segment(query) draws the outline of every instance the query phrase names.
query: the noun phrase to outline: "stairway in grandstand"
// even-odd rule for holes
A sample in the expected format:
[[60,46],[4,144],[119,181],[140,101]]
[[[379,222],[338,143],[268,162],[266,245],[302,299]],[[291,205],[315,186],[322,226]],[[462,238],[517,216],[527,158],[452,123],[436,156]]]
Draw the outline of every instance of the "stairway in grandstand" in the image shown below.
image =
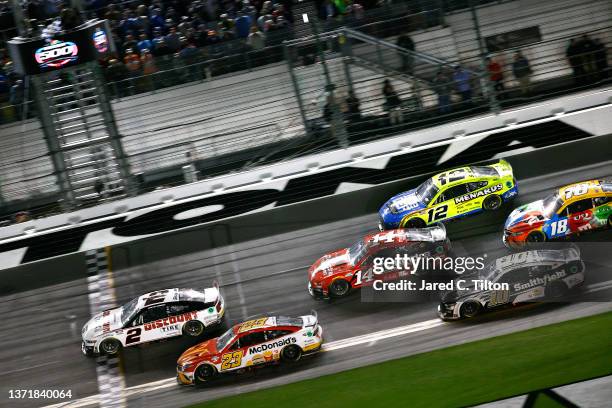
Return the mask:
[[66,179],[64,188],[68,190],[77,204],[91,198],[97,198],[96,186],[104,196],[120,196],[126,193],[125,179],[121,174],[117,151],[114,147],[112,139],[117,137],[113,130],[112,116],[107,115],[111,107],[98,90],[101,86],[92,71],[87,68],[77,68],[57,74],[50,74],[43,80],[38,82],[51,117],[51,123],[47,124],[48,130],[56,136],[51,138],[57,142],[57,146],[51,146],[54,160],[59,161],[58,165],[65,168]]

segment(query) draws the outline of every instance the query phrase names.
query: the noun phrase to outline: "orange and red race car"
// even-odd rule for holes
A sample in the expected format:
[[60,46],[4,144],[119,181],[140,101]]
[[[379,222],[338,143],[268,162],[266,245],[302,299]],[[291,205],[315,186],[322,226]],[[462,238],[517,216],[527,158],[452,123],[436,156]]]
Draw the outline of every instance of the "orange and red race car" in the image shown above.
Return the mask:
[[519,207],[512,212],[505,223],[503,241],[508,247],[519,247],[528,242],[542,242],[559,238],[567,237],[574,234],[612,226],[612,182],[604,180],[590,180],[565,186],[554,192],[543,200],[539,200]]
[[298,317],[274,316],[266,316],[247,321],[236,325],[231,328],[220,337],[206,341],[188,349],[179,358],[177,364],[177,380],[180,384],[187,385],[201,384],[209,382],[220,374],[229,372],[239,373],[248,369],[280,361],[285,362],[297,362],[303,355],[318,352],[323,342],[323,330],[319,324],[315,311],[310,314]]
[[441,224],[426,228],[402,229],[389,230],[368,235],[358,241],[350,247],[332,252],[318,259],[308,270],[308,291],[316,299],[324,299],[339,298],[347,295],[354,289],[373,284],[374,280],[392,280],[412,274],[419,274],[424,271],[388,268],[380,275],[374,273],[376,258],[392,258],[400,256],[416,257],[420,256],[433,258],[438,257],[446,257],[450,250],[450,243],[447,238],[445,227]]

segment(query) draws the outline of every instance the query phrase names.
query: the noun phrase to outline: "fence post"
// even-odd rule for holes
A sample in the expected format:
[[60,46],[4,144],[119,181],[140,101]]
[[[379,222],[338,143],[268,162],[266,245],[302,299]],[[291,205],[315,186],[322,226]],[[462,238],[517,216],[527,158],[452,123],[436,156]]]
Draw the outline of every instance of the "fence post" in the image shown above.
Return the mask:
[[298,81],[295,74],[293,66],[293,56],[286,40],[283,43],[283,51],[284,55],[288,68],[297,101],[304,128],[308,135],[309,132],[309,127],[303,104]]
[[469,0],[469,5],[479,48],[481,71],[482,72],[480,80],[481,84],[481,89],[485,98],[488,98],[491,110],[498,113],[500,110],[500,106],[497,100],[496,95],[488,75],[488,69],[485,61],[486,55],[486,51],[480,29],[479,21],[476,9],[474,4],[474,0]]
[[352,51],[349,37],[346,35],[345,30],[342,30],[339,39],[341,45],[341,49],[343,58],[342,59],[344,71],[348,87],[351,92],[354,92],[354,89],[350,69],[350,63],[352,59]]

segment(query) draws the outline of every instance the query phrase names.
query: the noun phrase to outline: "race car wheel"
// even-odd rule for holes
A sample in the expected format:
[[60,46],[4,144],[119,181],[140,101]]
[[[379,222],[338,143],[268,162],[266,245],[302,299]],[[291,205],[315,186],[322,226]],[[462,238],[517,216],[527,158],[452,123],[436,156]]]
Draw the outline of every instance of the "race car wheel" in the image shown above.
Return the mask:
[[338,279],[334,281],[330,284],[329,290],[330,294],[334,297],[342,297],[346,295],[347,295],[350,290],[350,286],[349,282],[343,279]]
[[545,297],[549,299],[559,299],[563,297],[567,293],[568,289],[567,285],[564,283],[559,281],[555,281],[546,287],[545,292]]
[[409,220],[405,223],[405,227],[408,228],[422,228],[426,227],[426,224],[422,219],[418,218],[414,218]]
[[112,355],[114,355],[118,353],[121,347],[121,343],[118,340],[114,339],[106,339],[101,342],[99,347],[100,351],[101,354]]
[[491,195],[487,197],[486,197],[484,201],[483,202],[483,209],[487,211],[493,211],[497,210],[501,207],[502,203],[502,200],[500,196],[496,195]]
[[543,242],[547,239],[546,238],[543,232],[539,231],[533,231],[528,234],[526,238],[526,241],[532,243],[536,243]]
[[284,348],[281,353],[281,357],[284,362],[296,362],[301,358],[302,354],[302,350],[299,346],[295,345],[289,345]]
[[211,381],[215,377],[217,373],[216,369],[212,366],[208,364],[203,364],[196,368],[194,375],[194,379],[196,384],[202,384]]
[[467,301],[461,305],[460,311],[460,315],[463,317],[470,318],[474,317],[480,313],[481,307],[480,303],[479,303],[475,301]]
[[183,327],[183,331],[185,335],[193,337],[197,337],[201,335],[204,331],[205,328],[203,324],[199,321],[195,320],[191,320],[191,321],[186,322]]

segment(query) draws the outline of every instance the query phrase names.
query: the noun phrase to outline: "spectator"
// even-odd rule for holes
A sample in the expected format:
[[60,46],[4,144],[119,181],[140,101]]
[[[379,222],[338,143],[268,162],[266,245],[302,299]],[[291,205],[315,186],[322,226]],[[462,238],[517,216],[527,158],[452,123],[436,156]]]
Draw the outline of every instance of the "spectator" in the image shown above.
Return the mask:
[[158,70],[153,56],[149,49],[143,49],[141,53],[142,54],[141,59],[141,64],[143,73],[145,78],[144,80],[146,89],[149,90],[154,90],[154,82],[153,76]]
[[518,82],[521,90],[521,94],[524,96],[528,95],[530,91],[530,78],[532,71],[529,62],[525,56],[519,51],[514,54],[514,61],[512,65],[512,70],[514,76]]
[[471,102],[472,95],[471,82],[471,76],[469,72],[459,65],[457,65],[453,74],[453,80],[455,84],[456,89],[461,98],[463,102]]
[[141,35],[140,33],[140,40],[137,44],[137,48],[140,54],[142,55],[144,50],[145,50],[149,51],[153,49],[153,43],[148,39],[146,34],[142,33]]
[[129,75],[126,67],[120,60],[112,58],[109,62],[109,64],[106,70],[106,78],[112,85],[109,87],[115,96],[121,97],[125,96],[125,86],[121,81],[125,80]]
[[128,50],[135,51],[139,50],[138,49],[138,44],[134,38],[133,35],[129,34],[126,37],[126,39],[123,44],[123,54],[126,55]]
[[361,119],[360,102],[356,95],[355,95],[353,90],[350,90],[346,99],[347,111],[349,121],[357,121]]
[[395,90],[389,79],[385,79],[383,89],[383,94],[385,98],[384,109],[389,112],[390,121],[392,125],[401,123],[402,121],[401,100]]
[[104,183],[101,179],[97,178],[94,184],[94,189],[99,198],[104,198],[103,194],[104,188],[105,187]]
[[161,30],[156,30],[152,42],[153,45],[152,50],[155,56],[160,56],[169,54],[173,53],[167,45],[165,39],[162,35]]
[[575,84],[579,85],[584,82],[584,70],[581,61],[581,56],[579,55],[579,51],[577,47],[577,43],[575,39],[571,39],[569,44],[566,50],[566,56],[571,67],[572,68]]
[[166,35],[164,40],[167,47],[169,48],[170,52],[174,53],[179,51],[181,47],[181,43],[180,36],[178,35],[175,27],[171,27],[168,34]]
[[493,83],[493,89],[499,93],[503,92],[505,90],[503,82],[503,71],[501,65],[497,62],[491,58],[487,58],[487,69],[489,73],[491,82]]
[[29,212],[27,211],[20,211],[15,214],[15,222],[18,223],[26,222],[31,220],[31,217]]
[[62,29],[69,31],[74,29],[79,26],[82,22],[81,18],[77,10],[73,8],[68,6],[64,6],[60,13],[60,17],[61,25]]
[[272,7],[272,2],[268,0],[263,3],[260,13],[260,17],[257,20],[257,24],[260,30],[263,31],[265,30],[265,22],[269,19],[271,19]]
[[140,59],[137,53],[136,53],[131,49],[127,49],[125,55],[124,59],[124,63],[130,77],[134,78],[139,76],[141,67]]
[[251,27],[251,32],[247,40],[247,44],[251,47],[252,50],[260,50],[265,48],[265,35],[261,32],[257,26]]
[[435,78],[433,82],[435,91],[438,97],[438,109],[441,114],[443,114],[451,112],[451,107],[450,107],[452,87],[449,79],[442,71],[438,71]]
[[608,70],[609,68],[607,58],[607,50],[605,44],[598,39],[595,39],[595,50],[594,54],[596,67],[599,74],[599,79],[604,80],[608,78],[609,74]]
[[587,34],[584,34],[580,40],[576,43],[577,52],[580,58],[580,63],[582,66],[582,70],[584,74],[584,78],[587,83],[597,79],[597,71],[595,61],[596,45],[590,38]]
[[153,33],[156,29],[157,30],[162,33],[166,30],[165,21],[162,16],[161,18],[160,11],[160,9],[156,8],[154,8],[151,13],[151,18],[150,16],[149,23],[150,29]]
[[[402,60],[402,71],[411,75],[413,74],[414,57],[411,53],[399,52],[399,55]],[[404,33],[398,37],[397,42],[398,46],[407,50],[411,52],[415,52],[415,45],[413,40],[408,34]]]
[[247,15],[241,12],[239,12],[237,17],[235,23],[236,34],[238,38],[246,39],[249,35],[250,28],[252,22],[250,16]]

